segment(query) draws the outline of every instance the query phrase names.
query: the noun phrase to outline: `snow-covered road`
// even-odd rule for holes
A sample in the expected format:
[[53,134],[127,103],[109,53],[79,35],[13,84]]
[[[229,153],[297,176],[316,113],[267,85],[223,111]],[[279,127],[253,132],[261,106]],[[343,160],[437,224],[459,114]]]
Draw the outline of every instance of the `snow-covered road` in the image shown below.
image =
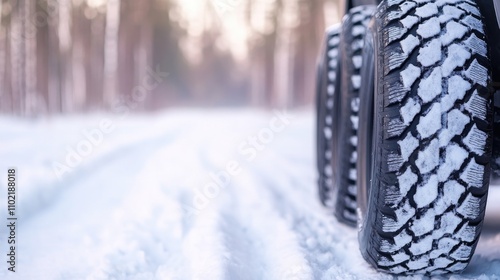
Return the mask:
[[[389,276],[376,272],[363,260],[358,250],[356,230],[338,223],[320,204],[316,194],[313,119],[311,111],[284,113],[251,111],[205,111],[183,110],[151,115],[120,118],[100,115],[32,121],[22,121],[5,117],[0,118],[0,169],[1,175],[0,220],[6,224],[7,168],[17,167],[17,207],[18,223],[17,232],[16,273],[7,270],[7,231],[0,230],[0,279],[393,279]],[[456,279],[500,279],[500,209],[498,205],[500,188],[492,188],[489,213],[485,230],[471,265],[462,276],[441,277]]]

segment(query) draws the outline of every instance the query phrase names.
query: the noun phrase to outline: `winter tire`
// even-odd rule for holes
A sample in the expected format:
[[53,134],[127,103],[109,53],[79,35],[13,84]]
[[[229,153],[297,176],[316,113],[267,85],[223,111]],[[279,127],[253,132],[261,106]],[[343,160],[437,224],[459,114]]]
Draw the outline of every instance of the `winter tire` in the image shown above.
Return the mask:
[[357,153],[356,149],[357,143],[358,118],[359,108],[359,90],[362,83],[360,74],[360,70],[362,65],[362,50],[367,26],[375,9],[375,6],[367,5],[365,6],[359,6],[351,9],[344,19],[341,35],[340,50],[340,63],[341,67],[340,76],[340,92],[335,109],[338,115],[336,127],[338,128],[334,132],[334,144],[338,152],[332,158],[331,164],[333,167],[333,183],[336,188],[335,200],[335,214],[338,220],[347,224],[354,226],[356,225],[357,173],[356,165],[357,161]]
[[488,87],[490,80],[490,67],[481,14],[474,1],[466,0],[414,1],[384,0],[379,6],[370,26],[363,51],[365,60],[362,71],[364,82],[361,92],[361,102],[359,160],[358,219],[360,249],[364,258],[379,270],[397,274],[428,274],[457,273],[466,267],[472,256],[478,241],[484,216],[490,173],[493,116],[492,111],[492,92]]
[[337,77],[338,73],[338,68],[340,33],[340,25],[335,25],[326,30],[325,36],[325,40],[318,64],[317,86],[316,91],[317,133],[316,137],[317,143],[317,154],[318,182],[320,200],[326,207],[333,208],[334,204],[332,200],[333,194],[332,173],[333,171],[330,163],[333,153],[337,153],[333,149],[333,141],[334,121],[337,117],[334,113],[334,100],[339,90],[339,85]]

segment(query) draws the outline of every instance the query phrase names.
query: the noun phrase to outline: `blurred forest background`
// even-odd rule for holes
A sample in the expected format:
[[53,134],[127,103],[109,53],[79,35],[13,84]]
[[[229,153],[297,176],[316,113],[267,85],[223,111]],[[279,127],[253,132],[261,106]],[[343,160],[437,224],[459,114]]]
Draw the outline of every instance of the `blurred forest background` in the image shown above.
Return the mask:
[[[312,104],[314,96],[316,61],[325,26],[338,21],[341,8],[336,0],[0,0],[0,113],[30,116],[65,113],[76,113],[117,109],[121,103],[136,110],[151,110],[180,106],[233,106],[292,107]],[[154,71],[168,72],[168,77],[160,80],[158,75],[151,76]]]

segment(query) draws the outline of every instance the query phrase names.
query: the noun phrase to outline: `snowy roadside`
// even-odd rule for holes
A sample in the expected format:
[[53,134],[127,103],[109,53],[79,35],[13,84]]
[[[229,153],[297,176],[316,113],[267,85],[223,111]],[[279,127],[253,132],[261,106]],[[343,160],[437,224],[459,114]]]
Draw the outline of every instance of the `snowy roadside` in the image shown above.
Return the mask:
[[[316,195],[313,118],[312,112],[292,112],[289,124],[274,113],[258,111],[204,111],[184,110],[146,116],[130,117],[122,122],[113,122],[114,129],[94,145],[88,135],[100,128],[101,120],[113,117],[99,115],[38,121],[24,121],[0,117],[0,171],[17,166],[19,183],[18,204],[22,225],[18,230],[18,271],[14,274],[7,271],[4,265],[0,266],[0,278],[5,279],[393,279],[389,276],[376,272],[362,259],[358,249],[356,231],[340,224],[320,205]],[[485,231],[471,264],[463,275],[448,276],[441,279],[500,279],[500,205],[500,187],[492,188]],[[66,164],[68,155],[86,140],[92,144],[92,151],[60,177],[54,168],[54,162]],[[0,209],[6,209],[6,193],[0,192]],[[7,242],[0,242],[0,254],[7,252]],[[0,218],[5,221],[5,211],[1,210]],[[1,231],[0,240],[5,240],[6,233]]]

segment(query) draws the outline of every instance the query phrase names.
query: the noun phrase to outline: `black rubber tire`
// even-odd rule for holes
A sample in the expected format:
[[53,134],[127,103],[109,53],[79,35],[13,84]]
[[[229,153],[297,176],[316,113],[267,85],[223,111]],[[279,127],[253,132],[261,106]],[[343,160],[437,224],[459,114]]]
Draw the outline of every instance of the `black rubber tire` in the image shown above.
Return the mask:
[[357,219],[356,211],[357,203],[357,171],[356,167],[357,159],[357,141],[359,102],[359,90],[362,83],[360,74],[360,70],[362,65],[362,50],[367,26],[376,7],[372,5],[354,7],[344,18],[342,27],[340,49],[341,58],[340,63],[341,67],[340,76],[340,93],[338,103],[338,111],[339,117],[336,119],[338,128],[334,133],[338,152],[332,159],[333,173],[333,183],[336,188],[335,215],[339,221],[349,225],[355,226]]
[[339,61],[340,25],[334,25],[326,30],[325,35],[325,41],[318,62],[317,82],[316,93],[316,109],[317,117],[316,124],[317,158],[318,180],[318,190],[321,202],[325,206],[333,209],[334,205],[333,200],[332,167],[330,163],[332,156],[337,151],[333,151],[333,139],[334,121],[337,117],[334,113],[334,100],[339,90],[339,81],[337,78]]
[[369,28],[364,50],[365,61],[374,61],[371,66],[365,62],[362,71],[363,79],[367,81],[361,89],[361,108],[359,158],[358,221],[360,249],[364,258],[379,270],[396,274],[436,274],[461,272],[467,265],[473,254],[479,238],[484,217],[490,173],[493,116],[492,111],[492,91],[489,87],[491,69],[480,12],[474,1],[464,0],[416,1],[384,0],[379,6]]

